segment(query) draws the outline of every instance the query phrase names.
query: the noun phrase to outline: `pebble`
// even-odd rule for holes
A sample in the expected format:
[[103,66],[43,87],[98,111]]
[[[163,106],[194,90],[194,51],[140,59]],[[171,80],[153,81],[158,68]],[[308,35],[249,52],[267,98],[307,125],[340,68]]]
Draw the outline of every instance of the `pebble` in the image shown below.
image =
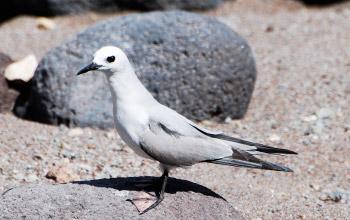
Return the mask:
[[271,120],[270,123],[269,121],[271,129],[277,129],[279,125],[278,124],[275,120]]
[[321,187],[319,185],[315,184],[310,184],[311,189],[312,188],[316,191],[320,191]]
[[40,29],[46,30],[50,30],[55,29],[56,25],[54,21],[51,19],[43,17],[39,17],[36,22],[37,22],[37,27]]
[[342,193],[339,191],[334,191],[332,192],[322,193],[320,197],[318,198],[323,201],[327,201],[338,202],[342,200]]
[[316,121],[318,119],[316,115],[312,115],[308,116],[302,117],[302,120],[305,122],[309,122]]
[[70,164],[64,164],[64,165],[53,167],[49,170],[45,176],[46,178],[51,179],[58,183],[65,183],[76,180],[79,180],[79,176],[73,172],[72,168]]
[[312,132],[316,134],[322,134],[324,129],[325,129],[325,126],[322,120],[317,120],[315,124],[313,124],[312,128]]
[[32,159],[35,160],[42,160],[43,158],[43,156],[38,154],[34,154],[36,155],[33,155]]
[[272,134],[271,136],[270,134],[269,140],[273,142],[278,143],[281,141],[281,137],[276,134]]
[[105,137],[107,137],[109,139],[115,139],[116,138],[116,134],[115,131],[111,130],[112,131],[109,131],[105,133]]
[[335,113],[332,109],[328,108],[323,108],[319,109],[316,113],[316,114],[319,118],[324,119],[331,118]]
[[75,153],[70,151],[65,150],[62,152],[62,156],[65,158],[71,159],[72,160],[76,158],[76,154]]
[[346,133],[350,133],[350,124],[345,124],[344,126],[343,124],[344,130]]
[[73,137],[80,136],[84,134],[84,131],[80,128],[72,128],[74,129],[70,129],[68,133],[68,136]]
[[33,174],[28,175],[26,178],[25,176],[25,181],[29,183],[36,182],[38,179],[37,175]]
[[226,117],[224,121],[224,123],[229,124],[231,121],[232,123],[232,118],[230,117]]
[[60,147],[62,149],[71,149],[70,145],[65,142],[61,142]]
[[6,79],[10,81],[17,80],[21,80],[25,82],[28,82],[33,76],[38,64],[38,62],[34,54],[30,54],[22,59],[7,66],[4,72],[4,75]]
[[233,128],[238,129],[242,129],[244,126],[241,121],[237,120],[235,120],[231,123],[229,124],[233,126]]

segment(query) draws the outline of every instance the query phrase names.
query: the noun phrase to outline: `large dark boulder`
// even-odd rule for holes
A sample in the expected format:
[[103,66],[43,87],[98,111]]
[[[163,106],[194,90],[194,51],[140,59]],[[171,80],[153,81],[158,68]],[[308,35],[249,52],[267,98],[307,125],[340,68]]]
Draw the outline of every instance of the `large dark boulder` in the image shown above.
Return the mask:
[[68,14],[86,11],[112,11],[124,9],[151,10],[181,9],[188,10],[204,10],[214,8],[223,0],[5,0],[0,2],[0,19],[4,19],[19,14],[53,15],[62,14]]
[[161,10],[159,9],[166,10],[173,9],[194,10],[204,10],[214,8],[222,2],[224,0],[131,0],[133,1],[127,0],[122,0],[122,5],[125,7],[140,9],[149,10]]
[[40,63],[33,79],[31,90],[28,99],[19,100],[15,109],[17,115],[27,118],[55,124],[64,123],[71,125],[109,127],[113,126],[112,113],[112,103],[109,89],[102,73],[94,72],[78,78],[74,75],[83,66],[91,62],[94,52],[101,47],[107,45],[114,45],[124,49],[134,64],[135,69],[141,80],[156,98],[160,102],[178,111],[191,119],[199,120],[216,118],[223,119],[227,117],[236,118],[242,118],[246,110],[253,90],[256,74],[255,63],[250,49],[245,40],[233,31],[229,27],[213,18],[186,12],[175,11],[171,12],[158,12],[130,15],[109,20],[99,23],[83,32],[70,41],[49,51]]
[[45,184],[19,187],[11,190],[0,195],[0,219],[169,219],[173,220],[184,219],[220,219],[243,220],[245,219],[228,203],[221,197],[205,187],[186,181],[170,178],[163,202],[157,207],[142,215],[139,215],[137,209],[127,200],[135,197],[142,188],[134,188],[134,182],[136,178],[118,178],[109,180],[98,180],[57,185],[51,185]]

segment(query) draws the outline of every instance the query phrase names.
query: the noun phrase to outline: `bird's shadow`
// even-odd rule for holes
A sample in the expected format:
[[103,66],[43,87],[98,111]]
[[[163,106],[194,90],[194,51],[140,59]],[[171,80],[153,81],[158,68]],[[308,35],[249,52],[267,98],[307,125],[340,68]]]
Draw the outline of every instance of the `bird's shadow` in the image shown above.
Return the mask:
[[[143,176],[138,177],[122,177],[106,179],[102,179],[82,181],[75,181],[70,183],[75,184],[84,184],[96,187],[112,188],[121,191],[136,191],[153,192],[158,191],[154,185],[144,187],[140,187],[140,182],[153,181],[157,180],[157,177]],[[178,179],[169,177],[168,180],[165,192],[167,193],[174,194],[178,192],[191,192],[203,194],[203,195],[218,198],[226,201],[225,199],[216,193],[209,189],[201,185],[185,180]]]

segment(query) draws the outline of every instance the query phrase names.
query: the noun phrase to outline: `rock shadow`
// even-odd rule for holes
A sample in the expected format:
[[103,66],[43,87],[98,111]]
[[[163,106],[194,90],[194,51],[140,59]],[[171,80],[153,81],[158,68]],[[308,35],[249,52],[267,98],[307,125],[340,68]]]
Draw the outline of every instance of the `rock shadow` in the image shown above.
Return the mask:
[[325,7],[330,6],[335,4],[339,4],[347,1],[349,0],[301,0],[305,5],[310,6],[321,6]]
[[[79,181],[71,182],[71,184],[84,184],[96,187],[100,187],[111,188],[121,191],[135,191],[154,192],[158,189],[153,185],[149,186],[140,186],[140,183],[157,180],[157,177],[143,176],[138,177],[122,177],[106,179],[91,180],[83,181]],[[168,180],[167,186],[165,191],[166,193],[175,194],[178,192],[191,192],[203,194],[203,195],[218,198],[226,201],[224,198],[211,190],[201,185],[185,180],[178,179],[169,177]]]

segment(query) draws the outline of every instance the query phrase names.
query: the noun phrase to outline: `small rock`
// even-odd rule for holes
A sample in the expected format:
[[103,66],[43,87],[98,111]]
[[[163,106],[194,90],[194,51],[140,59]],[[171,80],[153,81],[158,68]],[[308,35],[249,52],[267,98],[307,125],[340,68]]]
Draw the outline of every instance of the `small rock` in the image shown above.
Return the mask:
[[316,123],[315,122],[312,126],[312,132],[315,134],[322,134],[323,130],[324,130],[325,126],[324,122],[321,120],[317,120]]
[[320,191],[320,189],[321,189],[319,185],[315,184],[310,184],[310,187],[314,189],[316,191]]
[[84,133],[84,131],[80,128],[72,128],[74,129],[70,129],[68,133],[68,136],[72,137],[79,136],[83,135]]
[[305,122],[309,122],[316,121],[317,120],[317,116],[315,115],[312,115],[308,116],[302,117],[302,120]]
[[59,130],[63,132],[68,130],[69,128],[64,124],[60,124],[59,126]]
[[269,32],[267,33],[272,32],[274,31],[274,27],[270,25],[266,27],[265,32]]
[[65,150],[62,152],[62,156],[65,158],[71,159],[72,160],[76,158],[76,157],[75,153],[70,151]]
[[71,149],[70,145],[64,142],[62,142],[60,146],[61,149],[67,149],[65,150],[70,149]]
[[47,173],[45,176],[46,178],[51,179],[58,183],[65,183],[76,180],[79,180],[79,176],[72,171],[71,166],[72,165],[66,164],[61,166],[56,167],[52,167]]
[[277,129],[279,125],[278,124],[275,120],[271,120],[270,123],[269,121],[271,129]]
[[24,58],[7,66],[4,73],[5,78],[10,81],[17,80],[21,80],[25,82],[28,82],[33,76],[38,64],[38,62],[35,56],[36,55],[30,54]]
[[349,133],[350,133],[350,124],[345,124],[343,125],[344,129],[344,132]]
[[297,218],[298,219],[302,220],[306,219],[305,215],[298,215]]
[[284,199],[288,199],[290,196],[290,195],[284,192],[281,192],[278,194],[280,198]]
[[232,128],[239,129],[243,129],[244,127],[244,126],[241,121],[237,120],[236,120],[232,122],[231,125],[232,126],[234,127]]
[[213,122],[209,120],[202,120],[200,123],[204,126],[213,126]]
[[39,17],[41,18],[38,18],[36,22],[37,22],[37,26],[39,29],[50,30],[54,29],[56,26],[55,22],[51,19],[43,17]]
[[323,108],[319,109],[316,113],[316,114],[319,118],[324,119],[331,118],[335,113],[332,109],[328,108]]
[[232,118],[230,117],[226,117],[224,121],[224,123],[228,123],[227,124],[231,122],[232,122]]
[[338,202],[342,200],[342,193],[339,191],[332,191],[334,192],[330,192],[324,193],[318,198],[323,201],[327,201]]
[[272,134],[271,136],[270,134],[269,140],[273,142],[278,143],[281,141],[281,137],[276,134]]
[[26,178],[25,176],[25,181],[29,183],[35,182],[39,179],[38,178],[35,174],[32,174],[28,175]]
[[114,130],[113,130],[106,132],[105,135],[108,139],[115,139],[116,138],[116,134]]

